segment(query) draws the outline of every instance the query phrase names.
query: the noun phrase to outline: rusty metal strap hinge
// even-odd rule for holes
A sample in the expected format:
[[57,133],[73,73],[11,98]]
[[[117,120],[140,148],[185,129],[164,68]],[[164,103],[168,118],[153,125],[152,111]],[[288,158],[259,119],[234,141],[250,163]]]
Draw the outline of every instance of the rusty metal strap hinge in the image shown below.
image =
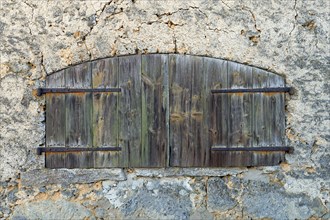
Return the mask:
[[91,89],[85,88],[75,88],[77,89],[69,88],[38,88],[37,91],[37,95],[40,96],[47,93],[85,93],[92,92],[90,93],[105,92],[121,92],[121,88],[95,88]]
[[78,152],[95,151],[121,151],[121,147],[107,147],[91,148],[87,148],[67,147],[40,147],[38,148],[37,149],[37,154],[40,155],[44,152]]
[[213,151],[285,151],[283,152],[293,153],[293,147],[281,146],[283,147],[237,147],[227,148],[214,146],[210,149]]
[[293,91],[292,87],[271,87],[269,88],[253,88],[235,89],[213,89],[212,88],[211,93],[260,93],[269,92],[267,93],[274,92],[287,92],[291,94],[293,93]]

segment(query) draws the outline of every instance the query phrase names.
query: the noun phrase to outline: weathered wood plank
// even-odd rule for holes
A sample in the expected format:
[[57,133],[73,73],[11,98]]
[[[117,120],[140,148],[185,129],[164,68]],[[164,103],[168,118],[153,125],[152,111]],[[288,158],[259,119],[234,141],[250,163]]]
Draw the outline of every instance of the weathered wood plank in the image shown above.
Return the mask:
[[119,134],[119,145],[122,149],[122,153],[123,155],[122,160],[129,161],[129,167],[139,167],[141,160],[141,105],[141,55],[133,55],[131,56],[119,57],[119,87],[123,89],[119,96],[119,117],[120,121]]
[[229,152],[212,152],[213,157],[219,159],[211,161],[214,162],[209,166],[212,167],[223,167],[246,166],[270,166],[277,165],[284,161],[285,161],[285,153],[281,152],[269,152],[265,151],[259,152],[245,152],[240,151],[236,152],[231,152],[227,151]]
[[[267,132],[267,114],[269,110],[267,97],[262,93],[254,93],[253,96],[253,147],[261,147],[268,146],[268,142],[269,132]],[[269,76],[268,72],[257,68],[253,68],[252,70],[253,74],[253,88],[264,88],[268,86],[267,80]]]
[[207,136],[208,131],[204,129],[204,125],[205,109],[204,107],[206,95],[203,88],[204,82],[203,69],[203,65],[204,61],[202,57],[194,56],[189,57],[186,58],[190,59],[188,72],[190,70],[192,79],[191,80],[190,99],[191,107],[190,105],[189,124],[189,141],[188,148],[183,151],[184,155],[187,155],[183,159],[182,166],[187,167],[201,167],[205,164],[206,156],[208,149]]
[[[284,125],[285,121],[284,116],[284,97],[283,93],[254,93],[253,96],[253,147],[282,146],[284,143],[284,135],[285,129]],[[278,87],[285,86],[282,78],[274,74],[257,68],[253,68],[253,88]],[[254,166],[271,165],[275,165],[285,160],[285,152],[269,152],[265,153],[259,152],[250,152],[251,163]],[[283,98],[283,103],[281,99],[281,98]]]
[[[92,147],[92,127],[91,123],[92,115],[92,93],[74,93],[65,95],[66,99],[66,147]],[[65,70],[66,84],[66,88],[91,88],[91,73],[90,62],[82,64],[67,69]]]
[[74,152],[66,152],[65,155],[65,168],[73,169],[74,168],[93,168],[94,166],[94,152],[81,152],[78,151]]
[[189,140],[190,137],[189,133],[191,104],[190,102],[191,98],[191,89],[192,75],[190,59],[184,55],[169,55],[169,81],[170,115],[170,153],[171,151],[170,160],[170,166],[180,166],[187,162],[188,158]]
[[[56,94],[46,93],[46,107],[47,105],[46,114],[46,147],[65,147],[65,123],[66,125],[65,118],[66,111],[65,104],[65,94]],[[61,155],[50,153],[45,153],[45,168],[61,168],[65,167],[65,154]],[[65,88],[65,71],[61,71],[46,77],[46,88]]]
[[[248,147],[252,146],[252,115],[253,117],[252,108],[252,94],[246,93],[233,93],[229,95],[229,106],[230,116],[228,126],[228,147]],[[247,66],[240,64],[232,62],[228,62],[228,84],[229,88],[235,89],[240,88],[252,88],[252,67]]]
[[211,89],[221,89],[228,88],[227,68],[228,62],[224,60],[217,59],[211,58],[204,58],[204,69],[205,85],[206,101],[205,108],[204,128],[209,134],[203,138],[208,139],[208,154],[210,154],[209,160],[206,153],[206,159],[205,166],[212,166],[212,164],[216,164],[219,159],[216,152],[210,151],[211,147],[227,147],[228,143],[228,120],[229,116],[228,105],[228,94],[211,94]]
[[154,54],[156,55],[142,55],[142,108],[142,117],[141,132],[142,136],[141,143],[142,143],[141,150],[141,162],[140,166],[145,167],[163,167],[165,166],[167,150],[167,138],[166,115],[166,111],[168,111],[166,92],[167,88],[168,90],[166,81],[168,65],[168,55]]
[[195,56],[181,55],[170,55],[170,65],[169,69],[170,79],[170,124],[171,166],[181,166],[186,167],[201,166],[205,165],[206,155],[208,155],[207,137],[207,131],[203,129],[204,115],[205,93],[203,90],[204,83],[203,70],[203,58]]
[[[58,94],[46,93],[46,107],[47,105],[46,114],[46,147],[65,147],[65,94]],[[63,70],[54,74],[50,75],[46,77],[46,88],[65,88],[65,75]]]
[[[268,128],[269,136],[269,142],[271,146],[281,146],[285,145],[285,104],[285,100],[284,93],[269,93],[263,95],[267,96],[270,100],[269,105],[270,105],[268,114],[269,116],[269,130]],[[284,80],[282,77],[272,73],[269,74],[268,83],[268,87],[284,87],[285,85]]]
[[65,168],[66,154],[67,153],[60,153],[46,152],[45,155],[45,167],[48,168]]
[[[118,145],[119,128],[118,105],[119,93],[115,93],[102,92],[93,94],[93,116],[92,120],[93,128],[93,147],[117,147]],[[118,88],[118,58],[109,58],[92,62],[92,84],[93,88]],[[124,162],[122,160],[120,152],[114,151],[116,152],[94,152],[94,167],[114,167],[123,166]]]
[[120,165],[116,165],[118,162],[113,154],[119,154],[121,151],[113,151],[109,152],[103,151],[86,152],[86,151],[82,152],[77,151],[73,152],[46,152],[46,157],[45,168],[67,168],[71,169],[76,168],[104,168],[117,167],[121,167]]

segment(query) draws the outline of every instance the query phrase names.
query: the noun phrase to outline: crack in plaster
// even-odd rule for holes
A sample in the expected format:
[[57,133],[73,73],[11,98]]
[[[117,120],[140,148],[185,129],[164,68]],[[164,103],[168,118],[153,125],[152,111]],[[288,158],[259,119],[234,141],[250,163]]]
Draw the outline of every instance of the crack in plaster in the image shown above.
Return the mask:
[[[81,38],[83,43],[84,43],[86,49],[89,57],[89,61],[90,60],[92,59],[92,55],[91,51],[87,46],[86,42],[86,38],[90,35],[94,28],[95,27],[96,27],[99,21],[98,18],[101,17],[101,16],[104,12],[107,6],[111,4],[112,2],[112,0],[110,1],[105,3],[103,7],[102,6],[101,10],[98,10],[92,15],[95,16],[95,24],[91,26],[89,31]],[[98,16],[97,13],[99,12],[100,12]]]
[[[25,1],[22,3],[26,4],[30,9],[31,7],[32,13],[31,11],[32,18],[32,22],[34,18],[34,7],[30,4]],[[28,26],[27,24],[27,28],[29,29],[29,33],[32,37],[33,36],[32,31],[29,24]]]
[[205,13],[199,9],[199,7],[190,6],[187,8],[180,8],[177,10],[173,12],[169,12],[160,14],[153,14],[155,15],[160,19],[164,16],[169,16],[177,13],[181,11],[189,11],[191,9],[196,9],[202,14],[206,17],[209,17],[205,14],[207,13]]
[[41,55],[40,64],[41,65],[43,69],[47,76],[47,72],[44,64],[44,56],[42,51],[40,50]]
[[222,3],[230,9],[232,8],[226,3],[222,0],[221,1]]
[[252,11],[252,10],[245,6],[244,5],[242,9],[248,11],[251,15],[254,22],[254,26],[257,31],[257,32],[261,33],[261,29],[258,28],[257,24],[256,17]]
[[293,27],[289,34],[290,38],[292,33],[296,27],[296,23],[298,15],[297,8],[296,10],[297,0],[295,0],[294,3],[294,7],[293,8],[295,12],[294,20],[293,25]]

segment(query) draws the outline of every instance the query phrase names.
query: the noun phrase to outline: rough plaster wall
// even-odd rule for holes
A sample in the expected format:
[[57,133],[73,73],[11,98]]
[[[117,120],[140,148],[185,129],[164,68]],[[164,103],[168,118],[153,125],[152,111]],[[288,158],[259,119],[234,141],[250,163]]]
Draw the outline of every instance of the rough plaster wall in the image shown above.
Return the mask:
[[[1,50],[0,77],[0,218],[82,218],[87,217],[92,218],[196,218],[259,218],[268,217],[277,219],[318,217],[329,218],[329,181],[330,175],[329,130],[329,50],[329,0],[282,0],[250,1],[246,0],[194,1],[173,0],[165,1],[128,0],[124,1],[80,1],[28,0],[24,1],[0,0],[0,46]],[[44,84],[44,79],[47,74],[77,63],[109,56],[142,53],[159,53],[183,53],[223,58],[271,70],[285,77],[289,86],[295,87],[295,94],[287,97],[287,136],[289,145],[295,147],[295,153],[286,156],[287,162],[278,167],[234,170],[221,169],[215,170],[119,170],[126,178],[119,178],[110,171],[102,180],[85,176],[82,181],[63,183],[55,180],[60,174],[52,172],[40,174],[43,164],[43,157],[35,155],[35,148],[44,144],[44,99],[32,96],[32,90]],[[38,178],[31,184],[26,183],[33,176],[48,179],[38,186]]]

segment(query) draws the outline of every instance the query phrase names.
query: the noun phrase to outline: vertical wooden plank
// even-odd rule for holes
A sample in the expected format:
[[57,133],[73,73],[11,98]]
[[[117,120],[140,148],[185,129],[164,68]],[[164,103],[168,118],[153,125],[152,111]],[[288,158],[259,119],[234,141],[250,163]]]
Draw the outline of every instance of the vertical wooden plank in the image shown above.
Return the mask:
[[[92,117],[92,93],[70,93],[65,95],[66,101],[66,147],[92,147],[92,123],[91,125]],[[65,79],[67,88],[91,88],[91,66],[89,62],[75,66],[71,67],[65,70]],[[89,152],[81,152],[79,158],[77,152],[66,153],[65,166],[66,168],[87,167],[91,167],[92,165],[91,157]]]
[[[272,146],[284,146],[285,144],[285,105],[284,101],[285,101],[284,93],[280,93],[276,92],[278,93],[269,93],[265,94],[270,100],[269,104],[270,104],[269,110],[270,108],[269,117],[269,130],[268,128],[269,136],[269,144]],[[268,87],[284,87],[285,85],[284,80],[282,77],[272,73],[269,74],[268,83]]]
[[219,156],[219,160],[213,161],[215,162],[210,165],[210,167],[231,167],[254,166],[272,166],[277,165],[286,160],[283,152],[274,152],[260,151],[262,152],[242,151],[243,152],[238,151],[232,152],[228,151],[226,152],[215,152],[215,154]]
[[163,103],[167,103],[165,104],[166,108],[165,114],[166,128],[166,149],[165,166],[168,167],[170,166],[170,157],[171,153],[170,146],[170,102],[169,79],[169,61],[170,59],[168,54],[167,57],[166,62],[163,62],[163,66],[164,74],[163,76],[164,80],[164,88],[163,99]]
[[189,137],[189,128],[190,122],[189,118],[191,107],[191,88],[192,74],[189,56],[181,55],[173,55],[169,54],[169,81],[170,115],[170,166],[180,166],[188,161]]
[[151,55],[142,55],[142,90],[141,94],[142,100],[142,111],[141,136],[142,134],[141,143],[141,162],[140,166],[145,167],[165,167],[167,144],[166,112],[168,110],[166,92],[167,87],[165,79],[168,66],[168,55],[153,54]]
[[[284,93],[253,93],[253,106],[254,110],[253,121],[253,147],[279,146],[283,146],[285,133],[284,97]],[[281,77],[269,72],[257,68],[253,68],[253,88],[278,87],[284,86],[284,81]],[[254,166],[271,165],[275,165],[285,160],[284,159],[285,152],[251,152],[251,160],[250,164]]]
[[141,79],[141,55],[133,55],[131,56],[119,57],[119,86],[122,90],[119,96],[119,112],[118,112],[120,121],[119,136],[119,145],[122,149],[123,159],[125,160],[129,160],[129,167],[136,167],[140,166],[141,148]]
[[[119,93],[101,92],[93,94],[93,116],[92,120],[93,128],[93,147],[118,147],[118,131],[119,127],[118,108],[118,103]],[[92,84],[93,88],[118,88],[118,58],[109,58],[92,62]],[[120,158],[122,153],[117,151],[109,152],[102,151],[98,152],[94,152],[94,167],[111,167],[122,166],[125,162]]]
[[[223,89],[228,88],[227,68],[228,62],[224,60],[217,59],[211,58],[204,58],[204,70],[206,99],[206,104],[203,105],[207,108],[205,111],[206,112],[204,120],[205,122],[205,128],[208,133],[208,144],[209,150],[213,147],[227,147],[228,139],[228,119],[229,115],[228,106],[228,94],[212,94],[211,91],[213,89]],[[206,162],[206,166],[210,166],[217,163],[217,161],[222,160],[222,158],[219,152],[211,151],[210,154],[210,159]]]
[[67,153],[60,153],[46,152],[45,155],[45,167],[48,168],[54,169],[57,168],[65,168],[66,154]]
[[[252,119],[253,115],[252,110],[252,94],[248,93],[231,93],[229,96],[230,120],[228,124],[228,147],[252,147]],[[252,67],[247,66],[240,64],[232,62],[228,62],[228,84],[229,88],[235,89],[240,88],[252,88]]]
[[204,105],[205,93],[203,90],[204,81],[203,72],[203,61],[202,57],[183,55],[170,55],[170,65],[169,69],[170,79],[170,124],[171,166],[181,166],[185,167],[198,166],[203,166],[205,163],[206,155],[208,150],[206,134],[206,130],[203,129],[204,113]]
[[[46,147],[61,147],[65,146],[65,96],[62,94],[50,93],[46,93],[46,107],[47,105],[46,114]],[[46,88],[65,88],[65,79],[64,70],[59,72],[55,73],[46,77]]]
[[[270,110],[268,106],[268,98],[262,93],[254,93],[253,96],[253,147],[263,147],[268,145],[268,141],[269,133],[267,130],[267,114]],[[269,73],[266,71],[257,68],[253,68],[252,70],[253,74],[253,88],[266,88],[268,84],[267,81],[268,81]]]
[[194,56],[190,56],[189,71],[191,71],[191,77],[190,102],[191,104],[189,118],[189,143],[188,148],[185,153],[187,154],[186,160],[183,160],[182,166],[189,167],[201,167],[205,164],[207,152],[210,150],[207,143],[207,130],[204,129],[204,119],[205,115],[204,108],[206,96],[204,89],[203,62],[204,61],[202,57]]
[[[47,93],[46,96],[46,147],[65,147],[65,95],[63,94]],[[63,70],[46,77],[46,88],[65,88],[65,75]],[[59,157],[55,154],[46,154],[45,159],[45,164],[47,168],[53,168],[64,167],[64,161],[63,157]]]
[[94,152],[82,151],[84,152],[78,151],[74,151],[76,152],[66,152],[65,155],[66,155],[65,160],[65,168],[73,169],[74,168],[93,168],[94,166]]

